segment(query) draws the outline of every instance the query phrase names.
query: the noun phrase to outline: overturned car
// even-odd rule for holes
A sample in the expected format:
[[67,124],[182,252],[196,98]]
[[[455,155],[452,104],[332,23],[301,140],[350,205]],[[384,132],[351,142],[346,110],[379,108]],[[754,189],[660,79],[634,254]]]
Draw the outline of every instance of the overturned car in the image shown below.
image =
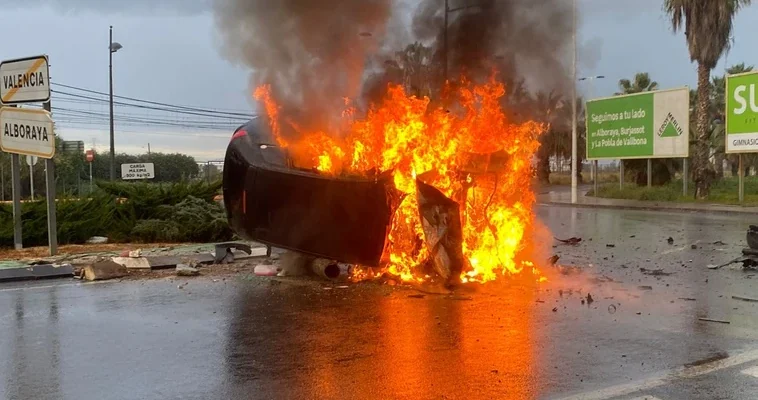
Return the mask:
[[400,196],[394,187],[390,176],[378,176],[372,180],[367,178],[323,176],[316,171],[296,168],[285,149],[277,145],[267,123],[262,119],[256,118],[236,130],[228,146],[223,171],[223,197],[230,225],[235,232],[245,239],[318,257],[353,264],[377,267],[380,263],[391,221]]

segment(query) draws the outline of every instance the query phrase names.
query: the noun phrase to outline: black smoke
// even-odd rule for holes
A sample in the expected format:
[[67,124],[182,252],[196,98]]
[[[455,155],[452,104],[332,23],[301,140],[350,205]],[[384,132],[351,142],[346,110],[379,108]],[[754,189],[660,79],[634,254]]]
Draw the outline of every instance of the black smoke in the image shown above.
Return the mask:
[[402,67],[398,68],[396,53],[417,42],[430,50],[429,69],[434,88],[432,96],[441,95],[446,59],[448,80],[453,82],[462,76],[477,81],[487,79],[495,68],[508,86],[526,85],[532,90],[550,90],[567,93],[571,83],[569,66],[573,24],[571,2],[563,0],[448,0],[447,46],[445,46],[445,0],[215,0],[214,8],[224,54],[230,59],[252,69],[252,86],[269,82],[282,106],[282,116],[297,124],[324,127],[342,110],[342,98],[377,100],[390,82],[403,82]]

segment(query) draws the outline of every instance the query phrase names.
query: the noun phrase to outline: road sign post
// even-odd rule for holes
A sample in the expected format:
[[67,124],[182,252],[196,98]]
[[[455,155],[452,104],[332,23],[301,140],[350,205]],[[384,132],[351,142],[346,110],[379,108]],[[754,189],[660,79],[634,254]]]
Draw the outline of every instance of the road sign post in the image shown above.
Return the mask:
[[[689,89],[684,88],[647,92],[588,101],[586,106],[587,142],[587,160],[636,159],[648,159],[648,185],[652,185],[652,158],[685,158],[689,156]],[[623,185],[622,177],[619,184]]]
[[19,250],[23,249],[22,238],[21,199],[20,164],[18,154],[11,154],[11,164],[12,186],[13,211],[14,227],[14,249]]
[[95,154],[94,156],[94,151],[95,150],[91,149],[86,151],[86,160],[89,164],[89,188],[90,196],[93,190],[93,165]]
[[[14,226],[14,248],[19,249],[23,248],[22,238],[20,190],[21,191],[19,155],[46,158],[46,192],[48,212],[48,232],[50,255],[57,254],[57,234],[55,200],[54,164],[52,158],[55,153],[55,143],[52,120],[50,116],[50,96],[49,65],[47,56],[38,56],[4,61],[0,63],[0,103],[11,107],[0,107],[0,149],[11,154]],[[15,108],[18,103],[43,103],[44,110]],[[30,172],[33,198],[33,168]]]
[[726,110],[725,135],[726,139],[725,150],[727,154],[739,153],[738,197],[741,203],[744,198],[744,177],[742,153],[749,153],[758,152],[758,92],[758,71],[740,74],[726,76]]

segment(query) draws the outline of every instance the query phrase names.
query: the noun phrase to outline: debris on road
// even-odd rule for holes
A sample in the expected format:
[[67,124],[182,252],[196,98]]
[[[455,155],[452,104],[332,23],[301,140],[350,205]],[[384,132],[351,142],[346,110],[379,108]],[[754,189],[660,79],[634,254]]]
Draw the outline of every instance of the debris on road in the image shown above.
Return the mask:
[[562,243],[570,245],[575,246],[581,243],[582,239],[577,237],[572,237],[568,239],[563,239],[555,238],[554,236],[554,239]]
[[653,290],[652,286],[642,285],[637,287],[639,288],[637,289],[644,290]]
[[677,299],[680,299],[678,300],[689,301],[694,301],[698,300],[694,298],[681,297]]
[[560,256],[558,255],[552,255],[548,260],[548,264],[551,265],[556,265],[558,260],[560,259]]
[[617,310],[616,306],[612,304],[608,306],[608,312],[611,314],[615,314],[615,313]]
[[749,248],[751,249],[758,250],[758,226],[754,225],[750,225],[746,235],[747,243]]
[[722,246],[726,245],[726,243],[720,240],[712,243],[713,245]]
[[675,240],[671,237],[670,236],[667,240],[667,241],[669,245],[673,245],[674,241]]
[[587,300],[587,304],[590,305],[594,302],[594,300],[591,295],[591,294],[588,293],[586,300]]
[[698,318],[698,320],[706,322],[711,322],[725,324],[730,324],[730,321],[713,319],[709,318],[705,318],[701,317],[702,318]]
[[699,248],[698,247],[696,244],[692,244],[691,247],[691,249],[695,250]]
[[104,244],[108,243],[108,239],[107,237],[99,236],[94,236],[90,238],[84,243],[89,244]]
[[254,274],[257,276],[275,276],[279,273],[276,267],[272,265],[268,265],[260,264],[254,268]]
[[749,302],[753,302],[758,303],[758,299],[739,296],[734,296],[733,294],[732,299],[744,301]]
[[615,244],[606,244],[606,247],[609,248],[614,248],[616,247]]
[[85,266],[83,269],[83,273],[84,279],[91,281],[107,280],[112,279],[121,278],[128,275],[128,271],[126,267],[111,260],[99,260],[90,265]]
[[118,264],[122,265],[128,269],[151,269],[150,263],[147,258],[143,257],[133,257],[113,257],[112,261]]
[[662,269],[658,269],[652,270],[644,268],[640,268],[640,272],[641,272],[646,275],[653,276],[669,276],[673,274],[674,273],[668,273],[666,272]]
[[416,298],[420,299],[425,298],[425,294],[412,294],[407,296],[407,297],[412,298]]
[[179,276],[185,276],[187,277],[192,276],[196,276],[200,275],[200,271],[198,269],[186,264],[178,264],[176,267],[176,275]]

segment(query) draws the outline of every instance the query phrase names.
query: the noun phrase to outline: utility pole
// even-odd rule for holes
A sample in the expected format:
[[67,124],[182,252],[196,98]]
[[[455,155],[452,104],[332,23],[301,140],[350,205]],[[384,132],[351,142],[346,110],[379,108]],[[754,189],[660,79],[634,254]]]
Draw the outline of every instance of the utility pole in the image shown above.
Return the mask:
[[[597,79],[603,79],[606,77],[603,75],[595,75],[597,76],[583,77],[578,79],[578,81],[589,81],[588,99],[585,99],[585,101],[594,99],[594,81]],[[592,174],[593,186],[593,192],[597,197],[598,187],[598,176],[599,170],[598,165],[598,161],[594,160],[592,164],[592,168],[591,170]],[[621,162],[623,163],[623,159]]]
[[578,149],[577,126],[577,53],[577,0],[573,0],[572,4],[573,20],[573,36],[572,85],[572,140],[571,173],[571,202],[576,203],[578,198],[577,191],[577,165]]
[[443,40],[443,87],[446,83],[448,78],[448,16],[450,11],[449,8],[449,0],[444,0],[444,17]]

